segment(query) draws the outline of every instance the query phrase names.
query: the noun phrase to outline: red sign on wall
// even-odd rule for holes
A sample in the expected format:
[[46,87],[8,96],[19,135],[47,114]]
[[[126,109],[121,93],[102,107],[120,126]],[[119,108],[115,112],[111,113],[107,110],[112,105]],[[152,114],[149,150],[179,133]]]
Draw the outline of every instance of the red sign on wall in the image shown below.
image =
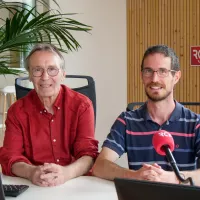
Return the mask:
[[190,55],[191,59],[190,57],[191,64],[190,62],[191,66],[200,66],[200,46],[192,46],[191,49]]

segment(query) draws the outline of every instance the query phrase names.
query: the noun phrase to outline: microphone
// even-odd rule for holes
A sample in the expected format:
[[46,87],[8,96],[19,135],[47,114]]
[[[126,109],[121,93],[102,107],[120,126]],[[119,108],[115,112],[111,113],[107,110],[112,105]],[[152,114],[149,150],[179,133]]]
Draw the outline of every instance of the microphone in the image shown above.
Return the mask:
[[193,181],[191,177],[189,177],[186,179],[183,178],[180,174],[180,172],[177,165],[175,160],[172,154],[172,153],[174,150],[174,142],[173,138],[170,133],[164,130],[159,130],[161,131],[157,131],[153,136],[153,138],[152,142],[154,147],[156,151],[159,155],[166,156],[168,161],[170,164],[173,170],[174,171],[177,178],[180,182],[186,183],[190,182],[190,185],[194,185]]

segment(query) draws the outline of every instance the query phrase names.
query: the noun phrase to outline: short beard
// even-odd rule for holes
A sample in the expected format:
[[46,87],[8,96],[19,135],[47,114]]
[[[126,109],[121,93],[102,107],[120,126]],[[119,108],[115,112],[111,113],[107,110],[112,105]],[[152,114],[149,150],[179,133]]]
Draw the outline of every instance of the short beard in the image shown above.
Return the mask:
[[149,99],[154,102],[157,102],[165,100],[171,93],[172,92],[168,92],[165,96],[160,97],[158,96],[150,96],[147,92],[146,90],[145,92],[148,98]]

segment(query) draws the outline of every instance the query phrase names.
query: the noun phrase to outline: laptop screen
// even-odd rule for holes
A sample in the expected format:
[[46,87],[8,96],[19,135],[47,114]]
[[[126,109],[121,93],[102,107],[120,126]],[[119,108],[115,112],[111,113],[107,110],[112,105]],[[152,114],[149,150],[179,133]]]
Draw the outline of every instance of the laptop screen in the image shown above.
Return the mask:
[[5,198],[3,188],[1,177],[1,172],[0,175],[0,200],[5,200]]
[[181,185],[164,183],[147,181],[142,181],[131,179],[127,179],[116,178],[114,181],[118,197],[119,200],[144,200],[148,199],[157,200],[179,200],[177,199],[186,200],[193,199],[191,200],[199,199],[200,195],[200,187],[191,186],[187,185]]

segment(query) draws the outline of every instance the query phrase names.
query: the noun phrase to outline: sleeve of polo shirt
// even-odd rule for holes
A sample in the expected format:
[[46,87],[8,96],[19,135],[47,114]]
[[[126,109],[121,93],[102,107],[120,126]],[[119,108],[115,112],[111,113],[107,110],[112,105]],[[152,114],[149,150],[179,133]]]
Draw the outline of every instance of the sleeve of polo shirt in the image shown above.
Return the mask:
[[90,156],[95,159],[97,157],[98,153],[98,142],[94,137],[95,129],[94,116],[94,112],[92,104],[92,103],[88,98],[87,102],[84,102],[81,106],[77,128],[76,139],[73,148],[73,154],[75,158],[76,159],[77,159],[83,156]]
[[198,122],[196,124],[195,129],[194,133],[195,131],[195,137],[196,135],[195,142],[195,148],[196,156],[200,158],[200,115],[198,115]]
[[9,110],[8,111],[6,122],[6,128],[4,140],[3,145],[4,146],[0,148],[0,163],[2,167],[2,172],[6,175],[14,176],[16,175],[12,174],[11,168],[13,163],[18,162],[24,162],[30,164],[32,163],[23,155],[24,150],[23,145],[23,138],[21,128],[19,123],[16,117],[18,114],[19,113],[15,113],[11,106]]
[[126,129],[126,123],[124,111],[116,120],[112,126],[110,132],[107,137],[107,138],[104,142],[102,146],[105,147],[109,148],[116,152],[119,156],[119,157],[124,153],[126,152],[126,147],[125,143],[126,139],[125,137]]

